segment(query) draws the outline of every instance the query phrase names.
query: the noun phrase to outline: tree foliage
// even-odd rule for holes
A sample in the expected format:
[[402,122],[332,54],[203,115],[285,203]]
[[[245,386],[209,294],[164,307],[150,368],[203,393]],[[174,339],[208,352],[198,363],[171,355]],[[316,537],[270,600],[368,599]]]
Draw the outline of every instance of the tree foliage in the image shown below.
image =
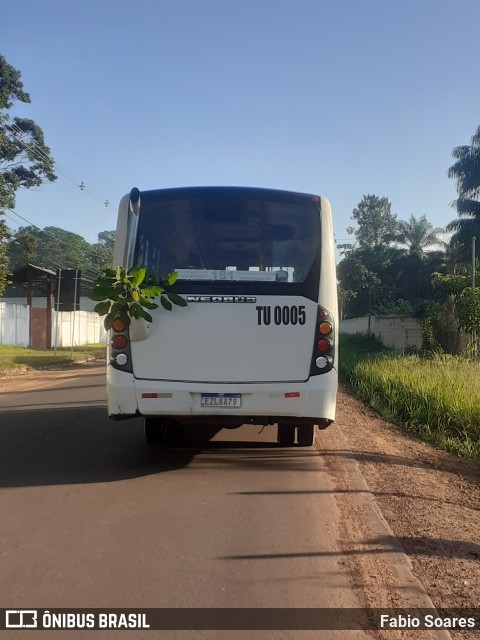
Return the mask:
[[42,129],[31,119],[15,117],[11,118],[9,111],[13,105],[15,99],[25,103],[30,103],[30,96],[24,90],[20,72],[10,65],[4,57],[0,55],[0,210],[7,208],[15,208],[15,193],[20,188],[29,188],[39,186],[46,180],[51,181],[55,180],[54,166],[49,147],[46,146]]
[[93,271],[99,274],[112,266],[113,258],[113,253],[115,238],[115,231],[103,231],[98,234],[98,242],[92,245],[92,267]]
[[458,261],[468,265],[471,257],[471,244],[473,235],[480,239],[480,125],[471,139],[471,144],[456,147],[451,154],[456,161],[449,169],[448,176],[456,180],[458,197],[453,204],[457,211],[459,217],[448,224],[447,229],[454,231],[450,243],[452,251]]
[[[42,129],[31,119],[16,117],[11,117],[9,112],[13,105],[15,100],[25,103],[30,103],[30,96],[24,89],[20,72],[7,62],[4,56],[0,56],[0,214],[4,213],[6,208],[14,209],[16,193],[20,188],[30,188],[39,186],[45,181],[52,181],[56,179],[53,160],[50,153],[50,149],[46,146]],[[7,251],[5,244],[8,236],[8,230],[6,225],[3,221],[0,225],[0,296],[8,282]]]
[[359,246],[363,248],[370,247],[376,248],[390,244],[397,237],[397,225],[396,216],[391,213],[391,204],[387,197],[378,197],[374,195],[364,195],[361,201],[353,211],[351,218],[357,222],[358,228],[349,227],[348,232],[353,233]]
[[400,220],[398,223],[398,230],[399,228],[398,238],[401,243],[407,245],[409,254],[423,257],[427,249],[436,245],[445,245],[440,237],[445,231],[443,228],[435,227],[427,220],[425,214],[418,219],[412,214],[408,221]]
[[88,243],[82,236],[57,227],[49,226],[42,229],[32,226],[20,227],[14,234],[12,234],[7,244],[10,271],[17,269],[28,263],[32,263],[38,266],[55,270],[59,268],[67,268],[80,269],[86,277],[92,280],[99,276],[104,270],[112,267],[113,257],[114,231],[103,231],[98,234],[98,242],[93,244]]
[[398,220],[391,212],[391,205],[388,198],[369,195],[363,197],[352,216],[358,223],[357,229],[350,228],[349,232],[355,235],[356,243],[339,246],[343,251],[343,258],[338,266],[338,276],[340,283],[340,306],[344,317],[352,317],[364,315],[368,313],[391,313],[395,310],[404,312],[417,308],[422,299],[428,298],[433,292],[431,280],[433,271],[445,271],[445,256],[443,251],[426,251],[429,247],[441,243],[439,236],[442,230],[434,227],[424,216],[416,218],[412,214],[409,221]]
[[432,350],[440,350],[455,354],[461,353],[466,346],[462,341],[466,337],[468,342],[467,351],[478,353],[478,340],[480,333],[480,287],[470,287],[470,276],[434,273],[432,278],[433,286],[433,295],[431,300],[424,304],[420,317],[424,331],[424,335],[427,339],[427,347]]

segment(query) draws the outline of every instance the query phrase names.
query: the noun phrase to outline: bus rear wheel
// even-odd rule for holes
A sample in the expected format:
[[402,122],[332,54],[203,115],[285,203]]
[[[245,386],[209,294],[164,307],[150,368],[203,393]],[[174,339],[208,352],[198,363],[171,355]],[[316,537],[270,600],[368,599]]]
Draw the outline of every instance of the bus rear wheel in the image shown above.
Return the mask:
[[166,419],[165,424],[165,433],[164,440],[166,444],[174,444],[178,443],[182,440],[183,432],[183,425],[177,421],[173,419]]
[[288,424],[283,424],[279,423],[278,425],[277,440],[279,445],[285,447],[290,447],[294,446],[295,438],[295,426]]
[[163,441],[165,436],[165,423],[163,419],[154,417],[144,418],[145,437],[147,444],[155,444],[159,443]]
[[314,425],[303,425],[298,427],[297,437],[298,445],[301,446],[312,446],[314,442],[314,435],[315,437],[314,429]]

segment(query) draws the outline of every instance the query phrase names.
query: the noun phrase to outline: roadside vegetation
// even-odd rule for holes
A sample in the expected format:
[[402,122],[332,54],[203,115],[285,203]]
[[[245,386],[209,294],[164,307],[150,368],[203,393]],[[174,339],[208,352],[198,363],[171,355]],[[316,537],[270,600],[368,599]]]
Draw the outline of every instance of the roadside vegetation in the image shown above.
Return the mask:
[[373,337],[362,335],[341,335],[340,376],[352,389],[356,395],[366,402],[382,416],[413,433],[420,438],[458,455],[480,462],[480,389],[476,382],[480,377],[480,362],[449,355],[400,355],[386,349]]
[[56,356],[53,349],[47,350],[36,350],[27,348],[12,346],[0,346],[0,376],[20,370],[50,368],[56,366],[64,366],[76,362],[105,358],[106,354],[106,347],[102,344],[80,346],[73,348],[73,361],[70,347],[56,349],[58,350]]

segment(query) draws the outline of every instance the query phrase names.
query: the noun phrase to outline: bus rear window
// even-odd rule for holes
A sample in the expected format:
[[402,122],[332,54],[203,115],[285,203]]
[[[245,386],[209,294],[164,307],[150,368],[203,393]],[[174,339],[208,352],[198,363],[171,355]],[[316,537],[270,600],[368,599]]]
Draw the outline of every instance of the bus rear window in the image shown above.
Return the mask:
[[210,191],[186,197],[185,192],[174,198],[152,192],[142,192],[142,202],[134,260],[161,276],[177,270],[180,280],[194,281],[304,282],[312,268],[319,246],[319,205],[302,198],[298,201],[286,201],[249,196],[241,191],[235,193],[217,193]]

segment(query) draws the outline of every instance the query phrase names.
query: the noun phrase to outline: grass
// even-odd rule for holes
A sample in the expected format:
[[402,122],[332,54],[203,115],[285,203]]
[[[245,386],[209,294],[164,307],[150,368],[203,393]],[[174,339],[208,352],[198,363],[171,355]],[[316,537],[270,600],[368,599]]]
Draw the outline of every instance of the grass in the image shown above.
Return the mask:
[[425,357],[417,355],[400,355],[385,349],[376,339],[366,336],[341,336],[340,372],[342,379],[347,382],[358,396],[370,404],[379,414],[414,433],[419,437],[458,455],[480,462],[480,387],[477,382],[480,378],[480,362],[473,362],[461,357],[445,356]]
[[[28,348],[12,346],[0,346],[0,375],[13,371],[27,368],[38,369],[66,365],[72,363],[71,351],[70,347],[57,349],[56,357],[53,349],[49,350],[36,350]],[[80,346],[73,348],[73,361],[76,362],[99,358],[104,358],[106,354],[106,347],[102,344]]]

